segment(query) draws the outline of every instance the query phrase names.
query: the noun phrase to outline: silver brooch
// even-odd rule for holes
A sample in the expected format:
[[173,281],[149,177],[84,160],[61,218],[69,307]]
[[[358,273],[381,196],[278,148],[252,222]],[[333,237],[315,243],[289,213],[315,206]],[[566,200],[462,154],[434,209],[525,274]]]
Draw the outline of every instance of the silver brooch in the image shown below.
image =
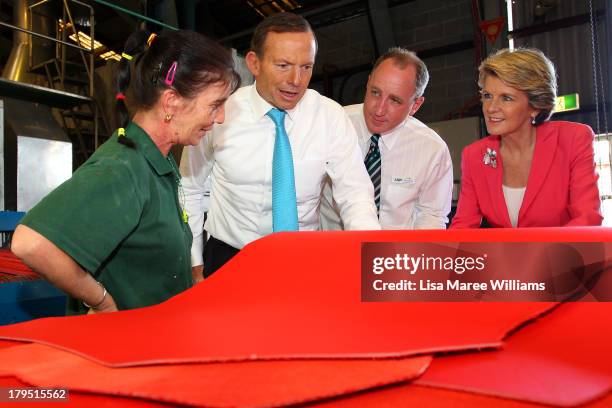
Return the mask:
[[484,164],[492,167],[493,168],[497,168],[497,155],[496,151],[491,149],[492,148],[487,148],[487,150],[483,157],[483,162]]

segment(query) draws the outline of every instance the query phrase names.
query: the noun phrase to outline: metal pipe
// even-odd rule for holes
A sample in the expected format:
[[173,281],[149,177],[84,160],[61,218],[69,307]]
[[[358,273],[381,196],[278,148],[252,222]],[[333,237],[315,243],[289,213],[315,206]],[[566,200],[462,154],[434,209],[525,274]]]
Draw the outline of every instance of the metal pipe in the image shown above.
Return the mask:
[[86,3],[80,2],[82,1],[74,0],[69,0],[72,2],[76,4],[80,5],[89,9],[90,10],[90,14],[94,12],[93,7]]
[[[541,24],[535,24],[510,31],[508,34],[512,36],[514,39],[526,37],[557,30],[564,28],[576,26],[590,23],[590,15],[587,13],[563,18],[555,20],[551,20]],[[606,16],[606,11],[601,9],[597,10],[594,10],[596,20],[600,20]]]
[[[90,7],[90,28],[91,48],[91,52],[89,56],[90,58],[90,66],[91,68],[89,74],[89,95],[93,100],[94,96],[94,81],[95,61],[94,50],[95,28],[95,22],[94,11],[92,7]],[[96,127],[95,136],[96,141],[95,148],[98,148],[97,141],[97,129]]]
[[20,28],[21,30],[13,32],[13,46],[10,55],[3,72],[3,77],[16,81],[23,81],[27,82],[28,74],[29,56],[29,37],[21,32],[26,29],[28,22],[28,17],[27,4],[26,0],[16,0],[13,5],[13,18],[17,28]]
[[[60,68],[60,73],[61,85],[62,89],[65,89],[65,75],[66,71],[67,49],[65,46],[60,46],[61,51]],[[66,9],[62,6],[62,21],[64,22],[64,26],[61,30],[61,37],[62,41],[67,41],[68,37],[65,23],[67,19],[66,13]],[[80,47],[80,42],[78,42],[78,43]],[[64,127],[67,128],[67,126]]]
[[[80,39],[74,22],[72,16],[72,14],[68,5],[68,0],[63,0],[63,4],[67,14],[70,24],[70,25],[77,40],[77,43],[81,44],[81,39]],[[91,73],[93,66],[90,68],[87,62],[87,59],[83,51],[80,52],[81,57],[85,66],[88,78],[91,78]],[[93,53],[94,47],[94,38],[90,36],[90,49],[86,51]]]
[[20,31],[42,38],[55,42],[59,43],[75,48],[88,52],[90,52],[90,50],[86,48],[81,47],[78,45],[59,40],[52,37],[29,30],[7,23],[0,21],[0,26],[5,26],[12,29]]
[[174,30],[178,30],[178,28],[148,17],[117,5],[111,3],[103,0],[91,0],[98,3],[120,11],[138,18],[158,25],[167,28]]
[[473,28],[474,53],[475,65],[473,66],[479,67],[483,59],[483,50],[482,35],[480,30],[479,25],[482,20],[481,18],[479,5],[477,0],[472,0],[471,5],[471,9]]
[[[612,7],[609,3],[606,5],[605,16],[605,28],[607,40],[606,43],[607,49],[606,56],[607,60],[604,66],[606,67],[607,77],[606,81],[607,89],[608,105],[604,104],[604,113],[608,119],[612,120],[612,116],[610,116],[610,101],[612,101],[612,70],[609,65],[612,61]],[[612,138],[606,125],[606,137],[609,149],[608,154],[609,163],[612,164]],[[606,93],[606,88],[601,91]],[[612,170],[610,176],[612,180]],[[603,123],[607,124],[607,120]]]
[[42,0],[29,6],[30,9],[34,8],[40,5],[50,2],[52,0]]

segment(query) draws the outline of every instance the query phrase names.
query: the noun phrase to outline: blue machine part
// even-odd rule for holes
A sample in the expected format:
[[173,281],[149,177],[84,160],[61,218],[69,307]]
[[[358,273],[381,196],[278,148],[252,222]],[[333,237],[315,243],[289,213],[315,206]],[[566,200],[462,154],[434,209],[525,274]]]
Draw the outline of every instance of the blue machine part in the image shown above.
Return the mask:
[[21,219],[25,214],[24,212],[8,211],[0,211],[0,231],[4,231],[6,232],[10,231],[14,231],[17,225]]
[[15,323],[42,317],[57,316],[61,316],[65,315],[66,307],[66,295],[49,283],[43,280],[37,280],[33,281],[23,281],[0,283],[0,325]]
[[[65,316],[66,306],[66,295],[44,280],[26,280],[12,282],[0,283],[0,325],[15,323],[42,317],[57,316]],[[8,237],[4,236],[14,231],[25,212],[0,211],[0,233],[2,233],[2,245],[6,243]]]

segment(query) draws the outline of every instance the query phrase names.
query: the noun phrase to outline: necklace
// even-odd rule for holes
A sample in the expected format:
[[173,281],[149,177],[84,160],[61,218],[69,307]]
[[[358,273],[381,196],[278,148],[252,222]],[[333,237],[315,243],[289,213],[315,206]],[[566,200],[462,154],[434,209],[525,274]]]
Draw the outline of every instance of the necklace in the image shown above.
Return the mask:
[[173,161],[168,154],[167,159],[172,169],[175,176],[175,180],[178,186],[178,193],[179,203],[181,211],[181,216],[184,223],[187,224],[188,222],[188,216],[187,212],[185,208],[185,196],[181,181],[181,177],[178,171],[175,166]]

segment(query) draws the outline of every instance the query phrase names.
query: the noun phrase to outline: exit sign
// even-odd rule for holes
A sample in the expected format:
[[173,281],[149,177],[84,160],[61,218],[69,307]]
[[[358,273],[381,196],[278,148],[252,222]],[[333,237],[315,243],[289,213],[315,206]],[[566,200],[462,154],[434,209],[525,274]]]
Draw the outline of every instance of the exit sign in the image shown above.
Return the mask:
[[575,93],[573,94],[565,95],[557,97],[555,105],[554,112],[560,112],[578,110],[579,108],[579,94]]

